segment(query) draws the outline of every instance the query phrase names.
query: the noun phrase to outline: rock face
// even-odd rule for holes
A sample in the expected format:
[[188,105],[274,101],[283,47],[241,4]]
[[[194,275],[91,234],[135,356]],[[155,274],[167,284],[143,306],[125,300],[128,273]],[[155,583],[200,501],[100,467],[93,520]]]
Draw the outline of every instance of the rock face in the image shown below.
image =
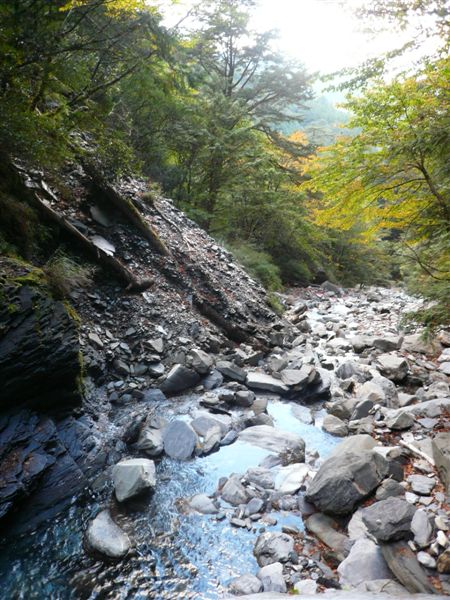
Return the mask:
[[195,432],[185,421],[175,420],[170,423],[164,431],[163,435],[164,449],[167,455],[174,459],[185,460],[189,459],[193,454],[198,442],[198,438]]
[[371,450],[367,451],[341,453],[326,460],[320,468],[312,483],[307,490],[306,499],[314,504],[323,512],[333,514],[347,514],[352,511],[356,504],[372,492],[387,474],[388,470],[388,465],[384,458]]
[[292,537],[284,533],[278,532],[268,532],[260,535],[257,540],[254,549],[254,554],[258,563],[262,567],[275,563],[284,563],[289,560],[290,556],[294,549],[294,541]]
[[77,380],[81,371],[79,352],[78,324],[70,315],[66,307],[62,302],[54,301],[45,285],[44,274],[38,269],[27,268],[13,261],[0,257],[0,356],[0,408],[19,407],[25,403],[29,408],[54,407],[63,408],[63,404],[67,399],[80,401]]
[[409,503],[397,497],[390,497],[385,500],[380,501],[363,510],[362,519],[371,534],[378,540],[384,542],[402,539],[410,534],[412,520],[416,509]]
[[131,543],[127,534],[120,529],[112,519],[108,511],[104,510],[97,515],[93,521],[89,524],[86,535],[88,544],[92,549],[111,558],[122,558],[127,554],[131,547]]
[[153,490],[156,485],[156,474],[154,462],[148,459],[135,458],[123,460],[116,464],[112,473],[113,483],[117,500],[121,502],[138,495],[144,491]]

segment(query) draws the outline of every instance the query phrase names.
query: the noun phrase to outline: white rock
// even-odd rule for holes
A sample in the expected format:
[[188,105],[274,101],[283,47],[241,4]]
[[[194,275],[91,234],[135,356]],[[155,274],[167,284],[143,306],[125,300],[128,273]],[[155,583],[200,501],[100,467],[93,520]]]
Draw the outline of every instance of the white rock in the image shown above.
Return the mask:
[[308,474],[309,467],[303,463],[296,463],[282,468],[281,467],[275,479],[275,488],[276,490],[285,494],[293,494],[299,490]]
[[88,544],[92,549],[112,558],[120,558],[126,555],[131,547],[131,543],[127,534],[120,529],[112,519],[108,511],[104,510],[99,513],[90,523],[87,530],[87,540]]
[[139,458],[127,459],[121,461],[113,467],[112,475],[113,483],[117,500],[121,502],[137,495],[145,490],[153,490],[156,484],[156,476],[155,465],[152,460]]

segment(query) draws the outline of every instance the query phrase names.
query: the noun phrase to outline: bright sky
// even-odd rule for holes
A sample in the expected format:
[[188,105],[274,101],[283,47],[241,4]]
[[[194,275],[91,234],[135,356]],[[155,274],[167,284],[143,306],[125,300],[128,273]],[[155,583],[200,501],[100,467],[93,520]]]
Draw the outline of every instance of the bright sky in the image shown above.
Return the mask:
[[[361,24],[353,12],[356,7],[371,0],[260,0],[251,25],[258,30],[277,29],[279,33],[278,48],[286,55],[304,63],[308,70],[329,73],[348,66],[355,66],[366,59],[397,47],[408,39],[407,35],[402,36],[393,31],[378,34],[374,37],[362,32]],[[176,9],[177,16],[168,16],[168,23],[172,24],[187,11],[193,0],[182,0]]]

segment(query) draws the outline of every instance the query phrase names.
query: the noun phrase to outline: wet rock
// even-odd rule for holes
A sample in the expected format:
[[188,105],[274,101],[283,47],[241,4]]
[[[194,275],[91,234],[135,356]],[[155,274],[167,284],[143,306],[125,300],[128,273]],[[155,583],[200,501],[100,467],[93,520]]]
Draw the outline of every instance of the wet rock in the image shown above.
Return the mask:
[[372,535],[379,541],[385,542],[390,541],[397,540],[410,536],[411,522],[416,509],[406,501],[396,497],[390,497],[385,500],[379,501],[368,507],[363,510],[362,517],[364,523]]
[[247,491],[240,481],[238,477],[230,477],[222,488],[221,493],[222,499],[234,506],[238,506],[242,504],[246,504],[249,499],[249,495]]
[[450,493],[450,432],[440,432],[433,438],[432,443],[433,457],[441,479],[449,495]]
[[261,581],[255,576],[251,574],[245,574],[241,576],[232,580],[228,588],[231,594],[238,595],[238,596],[246,594],[256,594],[263,590],[263,585]]
[[335,416],[330,414],[325,417],[323,421],[322,428],[327,432],[338,437],[345,437],[348,433],[348,428],[346,424],[342,420]]
[[161,455],[164,451],[163,436],[161,430],[155,429],[146,428],[141,431],[139,438],[136,444],[136,448],[151,457],[156,457]]
[[345,535],[337,531],[338,525],[333,519],[321,513],[315,513],[309,517],[305,522],[307,529],[313,533],[325,544],[332,549],[338,562],[342,562],[348,554],[352,545],[351,540]]
[[303,463],[293,464],[280,468],[275,478],[275,489],[284,494],[292,494],[298,491],[303,484],[307,476],[309,469],[309,467]]
[[414,541],[419,548],[423,548],[429,545],[432,539],[433,531],[433,526],[431,520],[426,511],[422,509],[418,509],[415,513],[412,520],[411,525],[411,530],[414,536]]
[[156,485],[156,474],[154,462],[148,459],[135,458],[133,459],[126,459],[121,461],[115,465],[112,471],[112,477],[116,498],[120,503],[145,491],[154,489]]
[[411,550],[406,542],[400,541],[381,545],[381,551],[389,568],[399,581],[407,590],[413,594],[418,593],[428,593],[433,594],[437,592],[428,579],[423,569],[417,560],[416,556]]
[[222,434],[220,426],[212,426],[207,432],[204,438],[204,440],[201,446],[201,454],[206,455],[213,451],[218,449],[222,438]]
[[421,475],[410,475],[407,480],[410,485],[413,492],[417,494],[426,496],[430,494],[436,484],[436,479],[432,477],[428,477]]
[[195,386],[199,383],[200,377],[198,373],[188,368],[181,364],[175,364],[167,375],[165,380],[161,385],[161,390],[167,394],[172,394],[180,392]]
[[164,449],[167,455],[175,459],[186,460],[193,456],[194,451],[198,444],[198,437],[193,428],[183,421],[179,420],[174,420],[164,429],[163,436]]
[[247,408],[253,405],[255,398],[255,393],[249,390],[238,390],[234,396],[234,404],[242,407]]
[[203,379],[202,384],[206,390],[212,390],[222,385],[223,381],[223,377],[221,373],[215,369],[214,369]]
[[283,574],[283,565],[279,562],[274,562],[261,568],[258,573],[258,577],[262,583],[264,592],[275,592],[286,593],[287,589]]
[[273,489],[275,484],[274,483],[274,475],[271,470],[260,467],[255,467],[247,470],[245,477],[246,481],[250,483],[258,486],[265,489]]
[[339,566],[337,570],[339,574],[341,584],[354,588],[364,582],[382,579],[391,579],[392,575],[383,557],[380,547],[371,540],[367,538],[362,538],[357,540],[351,548],[348,555]]
[[246,382],[247,386],[254,389],[272,392],[282,395],[288,391],[288,388],[282,381],[264,373],[254,371],[247,373]]
[[249,516],[262,512],[265,503],[264,502],[261,498],[252,498],[248,503],[246,507],[245,508],[245,516]]
[[120,529],[112,519],[108,511],[104,510],[99,513],[90,523],[88,527],[86,536],[89,547],[94,550],[111,558],[122,558],[127,554],[131,547],[131,543],[127,534]]
[[220,443],[222,447],[223,446],[226,446],[231,444],[235,442],[238,438],[238,432],[234,430],[230,430],[222,439]]
[[276,428],[265,425],[261,425],[248,428],[239,433],[239,439],[268,450],[277,454],[285,453],[289,453],[292,459],[296,458],[296,462],[303,462],[305,458],[305,444],[302,438],[292,433],[283,431]]
[[294,549],[294,540],[290,535],[279,532],[267,532],[260,535],[257,540],[254,549],[254,554],[259,566],[263,567],[277,562],[284,563],[290,559],[290,556]]
[[285,369],[280,372],[282,383],[296,391],[300,391],[308,385],[314,382],[317,377],[317,372],[312,365],[305,365],[298,369]]
[[246,379],[247,373],[246,371],[238,366],[234,363],[230,361],[218,361],[216,364],[216,369],[223,375],[234,381],[244,383]]
[[367,451],[338,453],[337,455],[332,456],[323,463],[306,493],[306,499],[314,504],[323,512],[334,514],[346,514],[352,511],[355,505],[373,491],[387,474],[388,466],[384,458],[372,451]]
[[229,430],[229,426],[222,421],[217,418],[213,417],[208,414],[201,414],[192,420],[190,424],[196,433],[200,436],[205,437],[210,429],[218,426],[221,430],[222,434],[225,435]]
[[219,511],[215,504],[211,498],[205,494],[196,494],[189,499],[188,504],[190,508],[202,514],[217,514]]

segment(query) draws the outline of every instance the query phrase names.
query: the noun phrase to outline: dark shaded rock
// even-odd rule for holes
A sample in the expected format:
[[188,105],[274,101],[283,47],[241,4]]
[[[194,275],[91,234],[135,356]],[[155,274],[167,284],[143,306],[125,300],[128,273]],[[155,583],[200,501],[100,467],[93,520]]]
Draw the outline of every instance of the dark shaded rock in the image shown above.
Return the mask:
[[211,390],[216,388],[223,384],[223,376],[220,372],[214,369],[203,379],[202,384],[206,390]]
[[167,375],[165,380],[161,385],[161,390],[167,394],[173,394],[193,387],[199,383],[200,377],[198,373],[180,364],[175,364]]
[[440,432],[432,439],[433,456],[441,479],[446,489],[448,494],[450,494],[450,432]]
[[386,544],[381,544],[381,548],[383,556],[389,568],[404,587],[413,594],[418,593],[437,593],[437,591],[430,582],[425,572],[417,560],[415,555],[411,550],[406,542],[402,541]]
[[327,459],[320,468],[313,481],[306,492],[306,500],[314,504],[323,512],[334,514],[346,514],[352,511],[355,505],[373,491],[387,474],[388,466],[386,460],[378,454],[370,450],[369,451],[351,452],[340,453]]
[[78,324],[69,313],[64,303],[52,299],[44,283],[45,279],[43,273],[38,269],[27,268],[11,260],[0,258],[0,269],[9,275],[0,275],[0,382],[0,406],[18,408],[26,405],[33,408],[50,407],[63,408],[66,400],[80,400],[77,378],[81,375],[81,366],[79,356]]
[[396,497],[390,497],[385,500],[380,501],[363,510],[362,515],[362,519],[371,534],[379,541],[385,542],[389,541],[402,539],[411,535],[411,522],[416,511],[414,507],[406,501]]
[[391,479],[386,479],[379,487],[376,492],[376,499],[381,501],[386,499],[390,497],[396,497],[405,495],[405,490],[403,486],[395,480]]

